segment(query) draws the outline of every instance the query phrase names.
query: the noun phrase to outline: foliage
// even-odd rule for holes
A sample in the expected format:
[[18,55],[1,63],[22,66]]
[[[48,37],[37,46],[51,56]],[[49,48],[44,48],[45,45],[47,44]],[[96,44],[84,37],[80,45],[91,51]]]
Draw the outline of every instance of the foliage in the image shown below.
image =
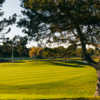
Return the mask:
[[[14,36],[16,37],[12,40],[7,39],[5,42],[4,41],[2,45],[0,45],[0,57],[11,57],[12,55],[12,51],[14,55],[14,57],[28,57],[28,49],[26,47],[27,42],[27,38],[25,37]],[[13,48],[13,52],[12,50]]]
[[32,47],[29,51],[29,55],[31,58],[34,57],[40,57],[41,55],[42,48],[36,47]]
[[[98,0],[93,1],[89,0],[55,0],[57,1],[49,0],[22,0],[22,7],[26,9],[23,12],[22,10],[23,14],[28,18],[25,18],[21,19],[19,23],[18,23],[20,27],[24,27],[24,29],[23,31],[29,35],[31,37],[38,41],[40,39],[46,39],[50,42],[54,42],[56,39],[57,43],[59,41],[63,41],[64,43],[67,41],[71,41],[72,43],[76,42],[77,43],[75,44],[80,43],[82,47],[82,52],[84,56],[84,59],[89,62],[95,63],[88,53],[86,48],[86,44],[91,44],[96,46],[96,42],[99,41],[100,33],[99,27],[100,25],[100,11],[99,7],[100,3]],[[56,33],[58,33],[61,35],[56,35]],[[70,38],[66,36],[70,35]]]
[[[54,48],[42,48],[40,53],[37,55],[37,54],[36,50],[37,51],[36,47],[31,48],[29,52],[30,56],[31,57],[35,56],[40,56],[42,58],[63,58],[78,57],[82,57],[83,56],[82,53],[82,49],[80,48],[76,48],[76,46],[71,45],[66,48],[62,47],[62,46]],[[87,52],[91,54],[91,56],[95,56],[98,54],[96,53],[97,51],[91,48],[90,48],[86,51],[89,51]]]
[[28,48],[26,47],[27,41],[28,40],[26,36],[25,37],[15,36],[13,40],[13,44],[14,48],[15,56],[20,57],[27,57],[28,55]]

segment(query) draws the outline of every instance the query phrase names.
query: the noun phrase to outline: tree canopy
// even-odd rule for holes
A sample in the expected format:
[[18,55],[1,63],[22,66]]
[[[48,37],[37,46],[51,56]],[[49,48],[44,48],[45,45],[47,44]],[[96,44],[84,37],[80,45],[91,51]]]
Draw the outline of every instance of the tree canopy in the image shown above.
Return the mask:
[[[91,44],[96,46],[97,42],[100,41],[100,28],[99,30],[100,22],[100,1],[98,0],[22,0],[22,7],[26,9],[25,10],[21,12],[27,17],[22,18],[18,24],[20,27],[24,27],[24,29],[23,31],[29,35],[31,37],[37,40],[42,39],[47,39],[54,42],[54,40],[67,42],[65,41],[68,40],[72,42],[74,42],[74,41],[81,44],[85,60],[89,61],[87,62],[91,62],[95,63],[87,51],[86,46],[87,44]],[[58,33],[61,35],[56,35],[56,33]],[[69,34],[72,37],[68,37]]]

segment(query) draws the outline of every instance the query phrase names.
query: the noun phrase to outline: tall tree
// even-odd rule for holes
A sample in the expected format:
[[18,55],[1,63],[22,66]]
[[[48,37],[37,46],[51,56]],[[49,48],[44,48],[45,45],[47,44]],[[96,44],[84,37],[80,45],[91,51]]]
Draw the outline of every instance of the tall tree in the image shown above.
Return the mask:
[[[92,59],[90,55],[87,51],[86,45],[89,44],[95,45],[96,47],[97,42],[100,41],[100,1],[98,0],[22,0],[22,7],[26,9],[23,11],[22,12],[26,17],[20,20],[20,22],[18,23],[20,27],[24,27],[24,29],[23,31],[28,34],[32,39],[33,37],[37,40],[42,39],[47,39],[52,42],[54,42],[54,40],[60,41],[64,41],[68,40],[72,42],[77,41],[76,43],[77,45],[77,42],[81,44],[82,49],[82,53],[83,55],[85,60],[89,63],[95,68],[96,68],[98,76],[98,81],[95,95],[100,95],[100,65]],[[60,36],[56,35],[56,33],[60,33]],[[70,35],[70,39],[66,36]]]

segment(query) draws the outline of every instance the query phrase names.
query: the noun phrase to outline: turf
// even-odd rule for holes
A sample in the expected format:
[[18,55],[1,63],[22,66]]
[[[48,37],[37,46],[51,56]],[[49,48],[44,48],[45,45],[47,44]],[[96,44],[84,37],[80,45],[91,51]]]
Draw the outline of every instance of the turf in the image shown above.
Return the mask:
[[44,99],[59,98],[72,98],[89,97],[93,97],[95,91],[96,83],[96,71],[90,66],[85,63],[76,61],[69,61],[68,63],[53,61],[41,61],[35,60],[33,61],[29,61],[17,63],[0,63],[0,99],[30,99],[41,99],[46,98]]

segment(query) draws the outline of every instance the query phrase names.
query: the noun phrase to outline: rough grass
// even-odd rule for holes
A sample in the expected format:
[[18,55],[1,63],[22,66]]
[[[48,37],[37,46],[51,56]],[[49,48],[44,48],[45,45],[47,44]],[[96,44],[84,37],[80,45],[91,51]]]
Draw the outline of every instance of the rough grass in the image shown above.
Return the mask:
[[27,100],[34,99],[41,99],[46,98],[44,99],[63,98],[88,98],[86,97],[92,98],[94,94],[96,85],[96,71],[91,67],[85,63],[78,61],[69,61],[68,63],[55,61],[42,61],[34,60],[33,62],[29,61],[17,63],[0,63],[0,99],[23,99]]

